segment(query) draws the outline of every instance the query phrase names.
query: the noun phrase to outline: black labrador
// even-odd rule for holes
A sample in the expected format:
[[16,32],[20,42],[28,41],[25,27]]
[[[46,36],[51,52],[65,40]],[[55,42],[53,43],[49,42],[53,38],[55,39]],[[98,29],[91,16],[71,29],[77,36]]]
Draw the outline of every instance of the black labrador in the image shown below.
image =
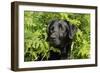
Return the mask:
[[49,60],[56,60],[65,59],[69,59],[71,50],[71,46],[73,38],[77,30],[76,26],[75,25],[71,25],[67,20],[53,20],[49,23],[48,28],[48,33],[47,31],[48,36],[47,41],[48,39],[49,44],[55,48],[56,48],[60,49],[61,53],[61,54],[53,52],[54,51],[50,51],[50,56]]

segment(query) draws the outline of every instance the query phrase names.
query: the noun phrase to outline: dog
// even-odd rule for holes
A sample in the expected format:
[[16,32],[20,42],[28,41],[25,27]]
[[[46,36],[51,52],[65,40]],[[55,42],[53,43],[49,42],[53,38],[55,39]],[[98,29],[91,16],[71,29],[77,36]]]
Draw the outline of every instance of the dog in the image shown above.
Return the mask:
[[47,33],[47,37],[48,35],[47,40],[49,42],[50,46],[54,46],[52,47],[57,48],[60,50],[61,54],[55,52],[54,53],[51,49],[50,54],[49,60],[56,60],[65,59],[69,59],[70,58],[71,48],[72,43],[73,39],[74,36],[77,30],[77,27],[74,25],[72,25],[68,22],[70,21],[65,20],[58,19],[54,20],[53,20],[49,22],[47,30],[48,30]]

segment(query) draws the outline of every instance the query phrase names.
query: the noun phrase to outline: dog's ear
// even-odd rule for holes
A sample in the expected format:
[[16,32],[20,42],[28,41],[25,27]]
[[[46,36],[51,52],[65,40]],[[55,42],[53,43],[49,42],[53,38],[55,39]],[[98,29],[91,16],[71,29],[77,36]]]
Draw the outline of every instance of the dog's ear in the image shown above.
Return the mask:
[[69,39],[73,39],[74,36],[77,31],[77,27],[75,25],[71,25],[69,21],[65,20],[63,21],[67,23],[69,28],[68,27],[69,32],[68,30],[68,35]]
[[47,28],[49,29],[53,24],[56,20],[50,20],[49,22],[48,20],[48,24]]
[[47,42],[49,40],[50,28],[54,23],[54,22],[57,20],[53,19],[49,21],[48,20],[47,27],[47,40],[46,38]]
[[77,31],[77,27],[74,25],[69,25],[69,34],[68,35],[70,39],[73,39],[74,36]]

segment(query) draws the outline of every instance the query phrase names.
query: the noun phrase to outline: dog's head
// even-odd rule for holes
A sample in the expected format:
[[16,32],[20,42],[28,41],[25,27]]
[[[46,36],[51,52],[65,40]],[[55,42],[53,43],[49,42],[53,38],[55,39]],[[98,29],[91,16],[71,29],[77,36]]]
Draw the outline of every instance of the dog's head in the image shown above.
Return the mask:
[[74,25],[70,25],[68,21],[66,20],[52,20],[48,25],[48,33],[47,31],[48,35],[47,41],[48,40],[50,44],[57,48],[57,47],[61,47],[64,46],[68,41],[69,43],[69,40],[73,39],[73,37],[76,32],[76,27]]

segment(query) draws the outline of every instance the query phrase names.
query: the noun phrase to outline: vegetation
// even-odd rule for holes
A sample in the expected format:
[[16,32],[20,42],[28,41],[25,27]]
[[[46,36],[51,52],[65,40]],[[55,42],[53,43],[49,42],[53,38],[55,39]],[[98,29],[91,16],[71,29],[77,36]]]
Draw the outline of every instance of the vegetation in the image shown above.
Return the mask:
[[90,14],[86,14],[72,13],[56,12],[39,12],[25,11],[24,14],[24,49],[25,47],[24,52],[24,61],[33,61],[37,60],[41,55],[42,59],[41,59],[42,61],[45,57],[45,59],[48,60],[50,52],[48,51],[53,50],[55,52],[61,53],[59,52],[61,51],[55,48],[55,50],[53,47],[49,46],[48,42],[46,41],[47,35],[47,30],[48,22],[53,19],[62,19],[67,20],[72,24],[78,27],[78,30],[73,40],[74,40],[71,47],[71,58],[74,59],[85,59],[90,57]]

